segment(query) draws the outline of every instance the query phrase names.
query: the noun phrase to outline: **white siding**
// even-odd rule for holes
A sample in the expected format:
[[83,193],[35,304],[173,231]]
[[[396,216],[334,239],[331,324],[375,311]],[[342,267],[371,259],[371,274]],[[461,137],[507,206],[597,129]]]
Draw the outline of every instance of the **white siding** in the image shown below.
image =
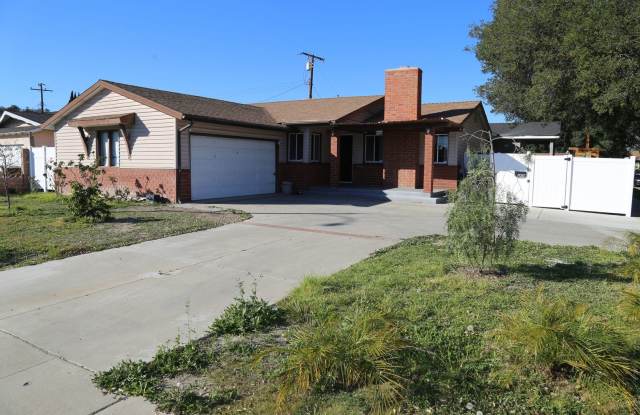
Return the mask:
[[[78,154],[84,153],[81,135],[77,128],[69,127],[66,121],[75,118],[132,113],[136,113],[136,119],[130,130],[131,157],[129,159],[124,136],[120,141],[120,168],[161,168],[172,169],[176,168],[176,119],[170,116],[111,91],[103,90],[97,94],[67,116],[56,125],[55,134],[57,161],[69,161],[78,159]],[[89,152],[94,153],[95,149],[93,144]],[[92,137],[96,136],[94,131],[90,131]]]

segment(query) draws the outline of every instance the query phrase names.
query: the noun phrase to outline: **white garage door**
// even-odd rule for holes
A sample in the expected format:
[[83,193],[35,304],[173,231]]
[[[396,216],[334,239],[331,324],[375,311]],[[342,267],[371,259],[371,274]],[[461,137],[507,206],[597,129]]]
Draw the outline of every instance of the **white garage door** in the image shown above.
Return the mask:
[[275,166],[275,145],[272,141],[191,135],[191,186],[192,200],[196,200],[271,193],[275,192],[276,185]]

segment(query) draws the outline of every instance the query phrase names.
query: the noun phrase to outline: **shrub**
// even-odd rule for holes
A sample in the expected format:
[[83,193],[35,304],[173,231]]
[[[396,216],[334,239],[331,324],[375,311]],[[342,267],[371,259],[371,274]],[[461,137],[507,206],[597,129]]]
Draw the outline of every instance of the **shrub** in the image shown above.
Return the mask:
[[160,380],[154,371],[152,366],[142,361],[136,361],[126,360],[119,363],[108,371],[100,372],[94,376],[93,381],[100,389],[110,393],[136,396],[140,396],[148,398],[152,396],[157,392],[160,385]]
[[238,335],[253,332],[262,331],[283,322],[283,313],[277,306],[257,297],[255,282],[250,296],[245,296],[245,292],[242,283],[239,283],[240,295],[235,298],[235,302],[227,307],[224,311],[221,316],[214,320],[209,329],[210,333],[217,336],[227,334],[231,334]]
[[507,204],[497,204],[496,199],[497,189],[494,172],[488,159],[470,156],[468,175],[460,183],[457,190],[451,194],[452,204],[447,213],[448,244],[451,251],[458,255],[463,257],[473,266],[482,271],[497,258],[511,253],[519,234],[520,223],[525,219],[528,209],[524,204],[516,201],[508,192],[505,196]]
[[629,232],[627,238],[627,247],[625,255],[626,259],[620,270],[623,276],[625,276],[631,279],[636,283],[640,283],[640,234]]
[[167,346],[161,346],[156,354],[150,364],[155,372],[161,375],[172,376],[181,373],[194,373],[204,369],[210,365],[215,358],[215,354],[208,348],[200,346],[197,342],[190,342],[183,345],[178,345],[172,348]]
[[111,393],[145,397],[153,400],[162,389],[162,378],[171,377],[184,373],[197,373],[210,365],[215,357],[212,351],[196,342],[191,342],[184,345],[178,345],[172,348],[161,346],[153,360],[149,362],[125,360],[119,363],[108,371],[100,372],[95,375],[93,380],[96,385],[103,390]]
[[77,166],[78,167],[79,177],[69,183],[72,189],[71,195],[66,201],[72,215],[76,218],[88,220],[94,222],[103,222],[111,217],[110,208],[108,203],[101,190],[100,176],[104,174],[104,170],[100,169],[95,163],[91,164],[82,164],[84,157],[80,155],[80,161]]
[[622,297],[619,304],[619,309],[625,318],[633,323],[640,323],[640,287],[636,285],[631,286],[626,288],[622,291]]
[[398,406],[404,394],[406,380],[400,373],[402,353],[408,349],[408,345],[401,335],[399,327],[376,312],[363,312],[357,311],[350,317],[343,320],[325,320],[314,326],[304,326],[293,331],[291,335],[289,344],[285,349],[276,349],[284,353],[285,359],[277,401],[280,408],[292,397],[305,395],[314,390],[336,390],[349,391],[359,388],[369,388],[373,396],[372,404],[374,412],[381,412]]
[[591,384],[611,389],[613,396],[625,396],[629,406],[634,406],[633,389],[640,372],[638,364],[631,356],[631,351],[622,333],[592,315],[586,305],[573,303],[563,300],[547,300],[540,289],[535,296],[525,298],[519,310],[503,317],[502,324],[495,332],[499,346],[517,366],[528,367],[535,370],[541,369],[551,376],[564,376],[583,381],[587,387]]

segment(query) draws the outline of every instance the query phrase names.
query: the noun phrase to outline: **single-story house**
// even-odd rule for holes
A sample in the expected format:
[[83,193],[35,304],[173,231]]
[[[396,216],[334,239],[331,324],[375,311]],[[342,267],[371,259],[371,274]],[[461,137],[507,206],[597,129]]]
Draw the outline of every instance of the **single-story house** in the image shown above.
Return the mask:
[[23,191],[29,190],[30,182],[29,177],[34,175],[31,164],[33,147],[52,147],[54,143],[54,133],[50,130],[42,129],[41,124],[55,113],[50,112],[22,111],[11,111],[5,110],[0,115],[0,144],[3,148],[3,153],[9,155],[7,162],[12,164],[10,173],[11,179],[9,185],[10,190]]
[[494,145],[494,151],[501,153],[514,153],[520,150],[529,150],[535,153],[547,152],[552,155],[554,154],[554,145],[556,141],[560,139],[561,131],[561,122],[527,122],[522,124],[510,123],[492,123],[490,124]]
[[100,80],[44,123],[43,127],[54,132],[57,161],[77,160],[79,153],[103,166],[107,175],[116,178],[119,186],[127,186],[135,194],[156,193],[172,201],[186,201],[277,192],[283,181],[291,181],[299,191],[312,186],[338,186],[342,185],[421,189],[425,192],[455,188],[460,174],[463,155],[469,143],[464,137],[465,132],[490,129],[481,101],[422,104],[422,71],[418,68],[402,68],[385,71],[385,95],[377,95],[244,104]]

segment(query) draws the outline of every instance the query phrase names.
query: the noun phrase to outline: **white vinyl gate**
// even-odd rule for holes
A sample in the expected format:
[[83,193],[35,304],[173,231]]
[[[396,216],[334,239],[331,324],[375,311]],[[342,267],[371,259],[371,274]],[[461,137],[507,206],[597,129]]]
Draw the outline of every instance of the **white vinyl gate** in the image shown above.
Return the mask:
[[[511,192],[518,200],[530,206],[607,213],[623,214],[630,217],[633,200],[633,183],[635,167],[635,158],[616,159],[612,158],[578,158],[568,155],[553,156],[543,155],[534,155],[529,158],[520,154],[501,154],[494,154],[497,184],[502,193]],[[498,199],[504,203],[504,195]]]
[[31,190],[39,190],[48,191],[54,189],[53,178],[53,174],[51,170],[47,168],[47,165],[52,165],[56,160],[55,147],[32,147],[30,150],[30,175],[33,179],[33,185],[37,188]]

